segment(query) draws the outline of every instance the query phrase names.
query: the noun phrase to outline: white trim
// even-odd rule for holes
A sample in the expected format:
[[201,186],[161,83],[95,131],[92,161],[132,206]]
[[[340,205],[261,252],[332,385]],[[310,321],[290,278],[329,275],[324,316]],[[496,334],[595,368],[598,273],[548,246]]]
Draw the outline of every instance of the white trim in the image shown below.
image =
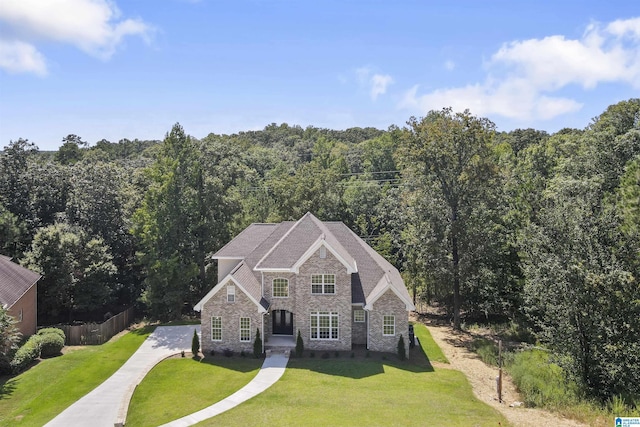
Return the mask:
[[258,313],[266,313],[267,311],[264,307],[249,294],[239,281],[234,278],[230,273],[220,283],[215,286],[195,305],[193,309],[200,312],[208,300],[212,298],[215,294],[225,287],[224,285],[231,281],[242,290],[242,291],[258,308]]
[[338,261],[347,269],[347,273],[350,274],[357,273],[357,267],[354,260],[354,266],[351,266],[329,243],[325,240],[325,236],[321,235],[298,260],[294,264],[291,269],[291,271],[297,274],[299,273],[299,268],[312,256],[318,251],[320,247],[324,247],[329,250]]
[[[383,314],[382,333],[383,336],[396,336],[396,332],[395,315],[387,314]],[[394,333],[390,334],[385,333],[385,326],[391,326],[385,324],[385,318],[389,318],[388,317],[392,318],[393,322],[393,332]]]
[[[239,320],[239,341],[242,342],[250,342],[251,340],[251,318],[249,317],[240,317]],[[248,333],[248,338],[245,340],[242,339],[242,334],[243,330],[242,325],[242,321],[243,319],[247,319],[249,320]]]
[[[257,266],[261,264],[275,249],[280,243],[284,241],[292,231],[300,223],[311,213],[307,211],[307,213],[292,225],[285,233],[267,252],[255,265]],[[262,269],[254,268],[254,270],[259,271],[275,271],[270,269]]]
[[[210,325],[211,341],[218,342],[222,341],[222,316],[211,316],[210,323]],[[220,328],[219,326],[220,334],[220,338],[218,339],[214,339],[213,336],[213,319],[215,318],[220,319]]]
[[235,260],[242,261],[246,258],[243,256],[212,256],[211,259],[218,260]]
[[[271,294],[272,298],[281,298],[279,299],[289,298],[289,279],[280,277],[276,277],[272,279],[271,291],[272,290]],[[286,296],[279,295],[275,295],[275,286],[274,284],[276,280],[282,280],[286,282]]]
[[[340,316],[339,312],[335,311],[321,310],[317,310],[309,312],[309,333],[310,331],[309,339],[313,341],[340,341]],[[329,320],[329,338],[320,338],[320,313],[327,313]],[[316,313],[317,323],[316,330],[318,337],[313,339],[313,334],[312,319],[315,312]],[[334,328],[332,324],[332,320],[335,316],[337,324],[335,327],[337,330],[337,337],[332,339],[331,335]]]
[[373,310],[373,305],[381,296],[385,294],[388,289],[391,289],[401,301],[405,303],[405,309],[408,311],[414,311],[415,307],[410,299],[406,299],[396,288],[391,282],[387,274],[385,274],[378,284],[374,289],[369,295],[369,296],[373,295],[367,302],[365,306],[364,305],[365,310]]
[[[337,295],[336,288],[336,273],[315,273],[310,275],[310,282],[311,286],[310,290],[311,295]],[[320,284],[316,283],[316,285],[322,285],[322,292],[317,293],[312,291],[314,285],[313,280],[313,276],[322,276],[322,281]],[[331,293],[325,292],[325,286],[330,285],[330,283],[325,282],[325,276],[333,276],[334,281],[333,282],[333,288],[334,292]]]

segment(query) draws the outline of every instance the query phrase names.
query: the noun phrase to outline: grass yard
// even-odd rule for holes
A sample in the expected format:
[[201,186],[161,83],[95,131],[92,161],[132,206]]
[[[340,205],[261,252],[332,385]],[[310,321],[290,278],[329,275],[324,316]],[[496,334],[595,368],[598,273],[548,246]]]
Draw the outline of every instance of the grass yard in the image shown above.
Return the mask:
[[25,372],[13,378],[0,377],[0,426],[13,426],[17,425],[42,426],[78,399],[96,387],[114,373],[137,349],[155,327],[147,327],[133,331],[100,346],[92,346],[76,350],[59,357],[43,360]]
[[[430,360],[447,363],[446,359],[424,325],[415,325],[415,331],[422,346],[411,350],[409,361],[400,362],[395,355],[372,353],[368,357],[361,352],[352,358],[350,352],[342,352],[337,358],[332,351],[329,358],[323,358],[323,352],[316,352],[315,357],[291,359],[284,375],[277,383],[260,395],[221,415],[199,424],[199,426],[260,426],[270,424],[284,426],[400,425],[405,426],[443,425],[452,426],[505,426],[509,423],[495,410],[476,399],[466,378],[461,372],[447,369],[433,369]],[[208,362],[201,363],[188,359],[172,359],[161,363],[146,377],[136,391],[130,407],[127,426],[157,425],[199,410],[233,393],[252,378],[260,364],[259,360],[216,356]]]
[[127,427],[157,426],[197,411],[232,394],[245,385],[256,375],[263,361],[252,358],[226,358],[219,356],[199,362],[190,358],[176,358],[167,360],[154,367],[137,388],[130,404],[126,422]]

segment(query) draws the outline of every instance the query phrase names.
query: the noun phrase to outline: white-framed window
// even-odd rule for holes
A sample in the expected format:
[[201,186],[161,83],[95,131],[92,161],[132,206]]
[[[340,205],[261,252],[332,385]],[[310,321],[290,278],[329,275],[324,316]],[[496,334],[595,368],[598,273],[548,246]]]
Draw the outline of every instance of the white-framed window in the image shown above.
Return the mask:
[[278,298],[284,298],[289,296],[289,284],[288,279],[280,278],[274,278],[272,284],[272,296]]
[[311,276],[311,286],[312,294],[335,294],[335,274],[315,274]]
[[311,312],[310,335],[312,340],[335,340],[339,339],[339,317],[337,312],[321,311],[317,312]]
[[241,317],[240,320],[240,341],[245,342],[247,342],[251,340],[251,319],[248,317]]
[[359,323],[365,322],[365,311],[360,309],[356,309],[355,311],[354,309],[354,322]]
[[235,302],[235,286],[231,285],[230,285],[228,286],[227,287],[227,301],[230,302]]
[[383,335],[386,336],[394,336],[395,334],[395,316],[391,315],[384,315],[383,318]]
[[220,316],[212,316],[211,321],[211,340],[214,341],[221,341],[222,339],[222,321]]

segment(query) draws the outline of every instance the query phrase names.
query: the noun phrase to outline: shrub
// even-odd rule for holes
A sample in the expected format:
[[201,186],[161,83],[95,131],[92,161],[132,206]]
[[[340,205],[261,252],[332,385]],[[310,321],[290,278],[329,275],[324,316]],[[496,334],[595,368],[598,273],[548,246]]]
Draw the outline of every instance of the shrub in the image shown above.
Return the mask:
[[304,350],[304,345],[303,340],[301,336],[300,330],[298,330],[298,334],[297,335],[295,353],[296,353],[296,357],[302,357]]
[[489,365],[498,366],[498,346],[491,340],[484,338],[475,338],[471,344],[472,351],[476,352],[483,362]]
[[38,334],[40,345],[40,357],[46,358],[47,357],[52,357],[60,355],[61,351],[64,346],[64,337],[59,335],[58,333],[48,333],[42,334]]
[[339,352],[337,351],[336,350],[334,354],[337,359],[339,356]]
[[230,349],[227,348],[223,349],[223,355],[226,357],[232,357],[233,355],[233,351]]
[[200,348],[200,341],[197,333],[195,329],[194,330],[192,341],[192,353],[194,358],[198,357],[198,355]]
[[322,359],[326,359],[330,358],[330,356],[329,352],[324,352],[321,356]]
[[17,350],[11,362],[11,370],[17,374],[24,370],[40,356],[40,342],[41,336],[33,335],[24,345]]
[[311,352],[310,355],[311,358],[314,358],[315,356],[315,352]]
[[37,335],[43,335],[54,334],[59,335],[63,340],[67,339],[63,330],[58,328],[54,328],[50,327],[51,328],[45,328],[38,330]]
[[527,406],[555,408],[570,405],[576,402],[579,394],[575,382],[567,381],[564,371],[558,365],[550,363],[548,354],[539,350],[531,350],[518,353],[513,357],[513,361],[508,368],[516,386],[521,393]]
[[255,358],[261,358],[263,354],[262,347],[262,341],[259,328],[257,328],[253,347],[253,353]]
[[403,335],[400,335],[398,342],[397,348],[398,356],[401,361],[404,361],[406,358],[406,350]]
[[215,351],[213,348],[211,351],[210,349],[210,354],[211,356],[215,356]]

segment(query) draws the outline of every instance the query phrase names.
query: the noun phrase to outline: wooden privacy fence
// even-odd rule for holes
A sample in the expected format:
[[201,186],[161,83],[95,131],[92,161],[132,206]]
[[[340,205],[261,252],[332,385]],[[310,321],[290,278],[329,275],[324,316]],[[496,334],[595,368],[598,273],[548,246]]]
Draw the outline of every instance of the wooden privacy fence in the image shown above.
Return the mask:
[[100,324],[92,323],[80,325],[56,325],[55,327],[63,330],[66,337],[65,345],[99,345],[104,343],[116,334],[122,331],[130,325],[133,321],[134,309],[131,307],[126,310],[112,317]]

